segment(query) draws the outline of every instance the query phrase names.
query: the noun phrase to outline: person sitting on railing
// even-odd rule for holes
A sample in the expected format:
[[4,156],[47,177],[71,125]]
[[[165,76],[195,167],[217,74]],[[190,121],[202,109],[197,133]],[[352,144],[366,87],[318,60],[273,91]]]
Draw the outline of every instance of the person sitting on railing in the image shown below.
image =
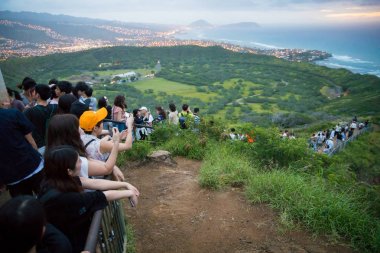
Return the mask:
[[72,253],[71,243],[63,233],[50,224],[46,222],[46,216],[42,205],[35,197],[29,196],[19,196],[7,201],[0,209],[0,242],[1,252],[24,253]]
[[[152,127],[153,121],[154,119],[150,112],[147,108],[147,107],[144,106],[139,109],[143,118],[144,124],[145,124],[150,127]],[[146,130],[147,135],[149,135],[152,131],[152,129],[150,128],[145,128]]]
[[116,161],[118,153],[119,143],[114,143],[112,150],[108,158],[107,162],[104,162],[88,158],[85,148],[80,136],[79,120],[75,116],[71,114],[65,114],[61,115],[55,115],[51,120],[48,128],[46,149],[50,149],[56,146],[63,145],[71,145],[80,155],[82,162],[82,169],[80,175],[84,177],[93,176],[101,176],[108,175],[112,173],[116,178],[120,180],[124,180],[124,176],[120,169],[115,166]]
[[[104,107],[96,111],[87,111],[83,113],[79,120],[80,127],[82,128],[85,133],[80,136],[82,140],[89,158],[105,162],[108,158],[113,148],[114,144],[110,136],[106,136],[101,139],[97,138],[102,135],[103,131],[103,121],[107,115],[107,111]],[[118,151],[124,151],[132,148],[133,137],[132,136],[133,123],[134,121],[133,117],[129,117],[127,120],[127,130],[121,131],[121,139],[126,139],[125,143],[119,143],[118,147]]]
[[[81,252],[84,248],[93,213],[106,207],[110,201],[126,198],[131,198],[135,206],[138,200],[139,192],[134,186],[126,182],[119,182],[101,179],[92,179],[81,177],[81,160],[79,155],[73,147],[66,145],[61,145],[47,150],[44,157],[45,159],[45,177],[41,185],[41,191],[38,198],[43,204],[46,214],[48,222],[52,224],[65,234],[71,243],[74,253]],[[120,140],[120,135],[116,130],[112,137],[117,146]],[[85,192],[84,189],[95,190]]]

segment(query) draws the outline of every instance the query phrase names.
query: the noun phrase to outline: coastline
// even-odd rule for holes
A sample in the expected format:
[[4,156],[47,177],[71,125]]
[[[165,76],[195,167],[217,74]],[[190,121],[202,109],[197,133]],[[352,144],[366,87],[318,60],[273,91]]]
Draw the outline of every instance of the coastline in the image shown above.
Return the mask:
[[[249,48],[262,54],[271,55],[288,60],[300,61],[304,61],[331,68],[337,69],[342,68],[354,73],[365,75],[365,74],[374,75],[380,78],[380,63],[373,62],[369,60],[364,60],[347,55],[327,50],[322,50],[304,49],[294,49],[290,49],[293,47],[284,47],[276,45],[276,43],[264,43],[259,40],[250,40],[249,38],[245,40],[237,38],[227,38],[227,35],[222,38],[212,38],[212,36],[207,36],[204,32],[191,31],[193,32],[185,31],[187,32],[182,31],[181,33],[174,34],[174,38],[179,39],[207,40],[222,43],[226,43]],[[292,50],[302,56],[302,51],[307,52],[315,52],[310,55],[314,57],[300,59],[295,57],[282,57],[284,52]]]

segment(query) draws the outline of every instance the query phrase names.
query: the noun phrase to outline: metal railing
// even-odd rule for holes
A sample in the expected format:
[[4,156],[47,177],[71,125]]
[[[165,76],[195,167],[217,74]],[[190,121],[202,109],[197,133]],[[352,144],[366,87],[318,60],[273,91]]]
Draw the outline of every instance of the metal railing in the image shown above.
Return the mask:
[[126,248],[127,239],[126,232],[126,226],[122,204],[120,200],[109,202],[109,205],[105,209],[97,211],[95,213],[93,216],[92,222],[90,227],[84,251],[88,251],[91,253],[99,252],[106,253],[121,253],[125,252]]
[[368,126],[363,128],[359,130],[358,131],[357,133],[353,135],[345,141],[338,141],[336,145],[336,146],[326,155],[331,156],[339,152],[345,148],[350,142],[355,140],[361,135],[364,133],[369,132],[367,131],[372,131],[372,126],[370,123]]

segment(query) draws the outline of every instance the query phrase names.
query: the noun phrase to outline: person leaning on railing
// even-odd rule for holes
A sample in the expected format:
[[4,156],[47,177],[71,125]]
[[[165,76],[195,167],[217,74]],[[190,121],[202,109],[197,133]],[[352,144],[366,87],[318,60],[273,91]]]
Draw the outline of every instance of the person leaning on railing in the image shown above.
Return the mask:
[[[97,138],[102,135],[103,131],[103,120],[107,117],[107,112],[106,108],[102,108],[97,111],[87,111],[82,114],[79,120],[80,127],[82,128],[85,133],[80,136],[85,146],[87,154],[91,158],[105,162],[108,158],[113,148],[114,144],[109,134],[101,139]],[[134,119],[133,117],[128,117],[126,122],[127,130],[125,130],[120,133],[121,139],[125,139],[124,143],[120,142],[118,146],[118,151],[124,151],[132,148],[132,144],[133,140],[132,132]]]
[[[108,201],[116,200],[126,198],[131,198],[135,206],[138,200],[139,192],[134,186],[126,182],[120,182],[101,179],[91,179],[83,177],[79,177],[81,168],[81,160],[78,153],[71,146],[65,145],[60,145],[47,150],[45,154],[45,177],[41,186],[41,191],[38,198],[43,204],[47,216],[47,220],[65,234],[70,241],[72,245],[74,253],[80,252],[84,247],[91,222],[91,218],[94,212],[104,208],[108,205]],[[120,134],[115,129],[112,138],[115,143],[120,142]],[[84,189],[93,190],[85,192]]]
[[115,165],[118,153],[119,142],[113,144],[112,150],[106,162],[88,158],[84,145],[80,137],[82,131],[79,127],[79,121],[77,117],[71,114],[54,115],[49,124],[47,134],[47,143],[46,148],[47,150],[60,145],[70,145],[78,152],[82,161],[81,176],[87,177],[90,176],[102,176],[112,174],[118,179],[123,180],[124,178],[123,173]]

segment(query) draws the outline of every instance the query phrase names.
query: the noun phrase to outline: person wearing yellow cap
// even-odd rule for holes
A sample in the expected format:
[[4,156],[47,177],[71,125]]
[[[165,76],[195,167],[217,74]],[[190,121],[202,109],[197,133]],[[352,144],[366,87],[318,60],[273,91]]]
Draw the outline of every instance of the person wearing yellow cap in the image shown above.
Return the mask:
[[[82,128],[85,134],[81,135],[81,138],[86,149],[86,151],[90,158],[102,161],[106,161],[114,145],[112,139],[108,136],[106,136],[101,139],[97,138],[103,134],[103,120],[107,117],[107,112],[106,108],[102,108],[96,111],[87,111],[82,114],[79,120],[80,127]],[[132,142],[133,140],[132,133],[134,118],[129,116],[126,123],[128,129],[121,132],[121,139],[125,139],[125,143],[119,143],[118,151],[122,151],[127,150],[132,148]]]

